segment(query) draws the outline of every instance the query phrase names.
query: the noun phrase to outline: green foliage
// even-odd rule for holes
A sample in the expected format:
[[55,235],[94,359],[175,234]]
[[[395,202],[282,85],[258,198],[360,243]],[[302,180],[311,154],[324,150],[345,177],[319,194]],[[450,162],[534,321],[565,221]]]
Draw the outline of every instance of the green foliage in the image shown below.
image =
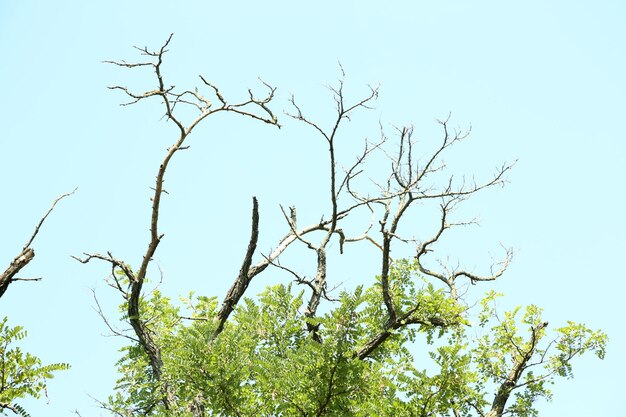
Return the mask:
[[4,415],[9,411],[21,416],[29,416],[25,409],[14,401],[28,396],[39,398],[46,392],[47,380],[53,378],[53,372],[69,369],[69,365],[63,363],[46,365],[42,365],[40,359],[28,353],[24,353],[15,343],[25,338],[28,333],[20,326],[11,327],[7,325],[7,317],[0,320],[0,412]]
[[[162,350],[164,374],[160,382],[154,379],[145,353],[135,343],[125,347],[118,365],[121,376],[114,394],[106,406],[119,415],[135,415],[138,409],[149,416],[192,416],[191,409],[200,401],[208,416],[448,416],[455,412],[462,417],[488,413],[494,396],[512,374],[518,371],[520,378],[506,391],[513,394],[506,410],[511,415],[523,417],[536,415],[535,404],[538,398],[551,398],[548,386],[556,376],[571,377],[571,359],[590,350],[603,358],[606,336],[573,322],[556,330],[556,339],[550,339],[539,308],[532,306],[498,314],[494,305],[498,294],[490,293],[482,300],[476,327],[470,327],[471,309],[421,277],[415,262],[400,260],[393,265],[389,279],[390,291],[399,316],[412,312],[368,358],[361,360],[355,355],[362,347],[386,329],[388,317],[381,293],[380,278],[368,288],[359,287],[351,292],[342,292],[332,308],[314,319],[305,317],[304,291],[295,291],[289,284],[268,287],[257,299],[244,298],[218,337],[213,337],[216,328],[217,300],[212,298],[190,295],[180,301],[190,313],[189,320],[181,319],[180,309],[157,291],[141,301],[141,313]],[[171,388],[177,409],[165,411],[161,401],[164,384]],[[318,341],[307,329],[307,322],[317,327]]]
[[518,318],[523,308],[519,307],[499,315],[497,311],[495,301],[501,294],[490,292],[481,302],[482,310],[479,316],[480,322],[479,326],[484,332],[471,352],[475,360],[479,379],[478,388],[488,387],[490,382],[497,386],[517,378],[511,391],[515,390],[514,401],[507,410],[512,416],[528,417],[538,415],[533,405],[540,397],[549,400],[553,397],[548,385],[553,384],[556,376],[572,378],[572,359],[589,351],[594,352],[600,359],[604,358],[607,337],[602,331],[592,331],[582,324],[568,322],[567,326],[555,329],[555,336],[548,337],[548,323],[542,319],[542,309],[534,305],[530,305],[525,308],[522,317]]

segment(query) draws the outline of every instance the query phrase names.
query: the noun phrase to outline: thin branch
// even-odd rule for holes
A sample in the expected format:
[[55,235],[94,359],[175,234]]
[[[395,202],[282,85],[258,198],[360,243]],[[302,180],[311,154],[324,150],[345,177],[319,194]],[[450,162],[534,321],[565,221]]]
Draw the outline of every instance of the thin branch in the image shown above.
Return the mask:
[[128,339],[134,343],[139,343],[139,340],[124,333],[120,330],[114,327],[107,318],[103,311],[98,299],[96,295],[95,289],[92,289],[93,298],[96,304],[95,310],[113,335],[122,337]]
[[453,274],[452,279],[455,279],[462,276],[469,278],[472,282],[479,281],[491,281],[495,280],[504,274],[509,265],[512,260],[514,253],[513,249],[509,248],[504,248],[506,252],[504,260],[497,263],[500,267],[496,272],[493,272],[493,265],[491,275],[485,276],[478,275],[471,273],[467,271],[458,271]]
[[53,210],[59,201],[69,196],[74,194],[78,188],[76,188],[72,191],[61,195],[55,199],[50,207],[44,216],[40,220],[28,242],[24,245],[23,249],[30,247],[40,230],[40,229],[44,222]]
[[14,278],[35,256],[35,253],[31,246],[39,232],[44,222],[54,209],[58,202],[64,198],[74,194],[77,188],[71,192],[61,195],[54,200],[51,206],[38,223],[33,233],[21,251],[13,260],[4,272],[0,273],[0,297],[2,297],[12,282],[17,281],[36,281],[42,278]]
[[12,279],[13,282],[18,281],[40,281],[44,278],[41,277],[27,278],[24,278],[16,277]]
[[[343,120],[349,119],[352,111],[360,107],[368,108],[367,103],[377,98],[378,89],[370,87],[370,94],[350,105],[346,105],[343,91],[345,74],[341,68],[342,74],[338,87],[328,87],[333,93],[333,97],[336,103],[336,115],[332,127],[328,130],[323,129],[318,123],[311,120],[304,114],[292,94],[290,102],[296,113],[287,113],[287,115],[310,126],[324,138],[328,145],[329,167],[329,179],[330,202],[331,208],[330,223],[326,234],[317,246],[308,243],[308,247],[316,252],[317,264],[316,274],[313,282],[314,287],[308,303],[305,315],[309,318],[314,317],[326,287],[327,268],[326,263],[326,248],[332,236],[337,230],[337,223],[339,219],[338,199],[339,193],[354,174],[356,168],[365,158],[369,153],[367,146],[359,161],[349,170],[341,183],[337,184],[335,141],[338,130]],[[307,320],[307,326],[317,340],[318,336],[316,332],[316,327]],[[344,245],[340,244],[341,250]]]

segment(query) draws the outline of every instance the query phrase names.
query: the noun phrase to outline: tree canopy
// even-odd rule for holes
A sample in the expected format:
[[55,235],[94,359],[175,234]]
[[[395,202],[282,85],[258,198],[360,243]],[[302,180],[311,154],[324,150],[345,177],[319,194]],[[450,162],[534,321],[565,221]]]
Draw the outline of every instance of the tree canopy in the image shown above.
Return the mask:
[[[501,295],[484,287],[504,275],[514,252],[504,247],[502,257],[483,276],[453,264],[437,263],[433,253],[448,230],[475,223],[456,219],[456,210],[469,198],[504,184],[512,163],[501,164],[487,179],[460,177],[450,174],[442,158],[469,135],[468,131],[452,128],[449,118],[439,121],[441,135],[429,148],[416,141],[413,126],[394,128],[391,140],[382,125],[377,140],[366,139],[358,152],[346,159],[339,149],[347,134],[342,126],[357,112],[367,111],[378,96],[378,87],[369,87],[367,94],[353,100],[347,90],[343,68],[338,82],[329,87],[335,115],[330,125],[314,120],[293,95],[286,116],[312,129],[327,152],[327,164],[318,176],[328,189],[327,210],[316,223],[302,225],[297,213],[307,208],[281,207],[285,222],[285,235],[269,253],[258,250],[261,212],[257,198],[253,196],[250,233],[239,271],[223,300],[212,294],[165,295],[158,287],[160,272],[153,259],[164,236],[159,221],[165,181],[172,159],[187,146],[195,127],[221,112],[281,128],[273,106],[276,88],[262,81],[263,95],[250,88],[240,101],[231,101],[218,87],[201,75],[198,86],[180,90],[168,81],[162,67],[172,36],[158,49],[138,48],[142,61],[107,61],[126,70],[148,70],[154,86],[144,92],[120,85],[109,87],[127,96],[126,106],[154,99],[162,104],[164,118],[176,129],[172,143],[157,166],[149,216],[150,232],[142,256],[131,260],[118,259],[110,249],[74,257],[82,264],[100,260],[111,268],[108,284],[119,296],[119,309],[97,303],[97,310],[112,333],[127,340],[117,364],[119,378],[110,397],[99,402],[112,416],[503,416],[535,416],[537,398],[551,399],[550,385],[560,377],[571,378],[573,359],[589,351],[603,359],[607,335],[578,323],[550,324],[535,304],[500,312],[497,301]],[[69,368],[66,364],[41,365],[38,359],[13,345],[26,335],[21,327],[8,327],[6,318],[0,324],[0,412],[27,415],[18,399],[43,394],[52,372]],[[349,245],[367,245],[379,262],[369,281],[351,289],[331,280],[335,266],[327,261],[332,250],[342,254]],[[30,240],[0,280],[0,297],[35,253],[29,248],[45,217]],[[412,229],[411,212],[417,205],[436,208],[434,233],[425,235]],[[281,262],[283,254],[297,246],[308,251],[316,266],[311,270]],[[250,283],[260,274],[279,276],[259,295],[247,293]],[[391,249],[401,245],[414,249],[411,258],[395,258]],[[386,165],[389,171],[381,178],[374,178],[373,165]]]

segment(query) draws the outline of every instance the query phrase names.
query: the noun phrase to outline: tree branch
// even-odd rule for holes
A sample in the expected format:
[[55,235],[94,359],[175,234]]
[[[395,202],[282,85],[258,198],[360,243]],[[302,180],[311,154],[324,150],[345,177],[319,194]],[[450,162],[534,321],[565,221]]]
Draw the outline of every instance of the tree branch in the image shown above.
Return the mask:
[[[338,87],[329,87],[336,103],[336,116],[332,126],[328,132],[316,122],[312,121],[304,115],[301,109],[296,103],[293,95],[290,101],[296,113],[286,113],[291,117],[310,126],[324,138],[328,145],[329,167],[329,185],[331,210],[330,223],[325,235],[317,247],[309,244],[309,248],[316,252],[317,264],[316,274],[313,283],[313,290],[308,302],[305,316],[310,319],[314,317],[326,287],[327,271],[327,259],[326,248],[331,238],[337,229],[337,225],[340,215],[338,208],[338,201],[339,193],[354,174],[356,168],[367,156],[371,152],[367,147],[355,164],[349,169],[341,183],[337,184],[335,140],[339,127],[345,119],[350,119],[350,113],[360,107],[368,108],[367,104],[378,97],[378,89],[370,87],[370,94],[358,101],[350,105],[346,105],[343,91],[345,74],[341,68],[342,74]],[[307,327],[317,340],[319,336],[315,333],[317,328],[307,320]]]
[[56,198],[48,210],[38,223],[33,233],[19,254],[13,260],[5,271],[0,274],[0,297],[2,297],[12,282],[20,280],[25,281],[33,281],[38,280],[41,278],[31,279],[26,279],[16,278],[15,275],[21,270],[34,258],[35,254],[34,250],[30,247],[38,234],[44,222],[54,209],[59,201],[75,193],[76,189],[72,190],[74,191],[62,195]]
[[[211,101],[196,90],[185,90],[179,93],[174,90],[175,86],[166,86],[162,72],[163,57],[172,38],[172,33],[158,51],[150,51],[146,48],[137,48],[143,55],[148,57],[148,62],[130,63],[123,61],[104,61],[115,65],[131,69],[139,67],[153,67],[158,88],[141,93],[135,93],[123,86],[114,86],[109,88],[122,91],[133,100],[128,104],[133,104],[145,99],[157,96],[161,97],[165,111],[165,116],[175,124],[179,132],[178,139],[168,149],[158,169],[153,190],[150,224],[150,238],[136,274],[125,268],[125,264],[116,260],[110,256],[91,255],[80,261],[84,263],[95,257],[112,263],[113,268],[120,268],[129,280],[129,288],[125,290],[121,288],[119,281],[114,276],[115,286],[122,292],[127,303],[128,320],[136,335],[140,345],[148,357],[152,371],[156,380],[161,381],[162,367],[161,350],[147,328],[147,324],[140,315],[140,299],[150,263],[163,236],[158,229],[161,199],[164,192],[163,185],[166,172],[173,157],[179,150],[186,149],[185,141],[194,128],[208,116],[221,111],[228,111],[278,126],[277,120],[267,105],[274,97],[275,89],[262,82],[270,90],[266,97],[258,98],[248,89],[249,98],[239,103],[229,104],[217,88],[200,75],[200,78],[204,84],[210,87],[222,106],[213,107]],[[178,105],[192,105],[200,113],[186,126],[174,112]],[[163,403],[166,409],[171,409],[175,400],[168,384],[163,383],[164,391]],[[245,260],[242,269],[249,269],[253,249]],[[232,309],[227,313],[224,309],[222,325]],[[260,114],[253,112],[250,107],[260,109]]]
[[508,375],[499,387],[492,404],[491,409],[486,415],[486,417],[501,417],[504,413],[505,407],[512,391],[519,386],[518,383],[527,367],[527,365],[535,352],[536,346],[544,329],[548,326],[548,322],[544,322],[531,328],[531,335],[528,350],[520,355],[520,359],[511,369]]
[[243,263],[238,276],[233,283],[228,292],[224,300],[221,308],[217,315],[218,325],[212,336],[214,339],[223,329],[223,327],[229,316],[245,292],[253,276],[249,275],[252,258],[257,246],[259,231],[259,217],[258,202],[255,196],[253,198],[252,223],[250,240],[244,258]]

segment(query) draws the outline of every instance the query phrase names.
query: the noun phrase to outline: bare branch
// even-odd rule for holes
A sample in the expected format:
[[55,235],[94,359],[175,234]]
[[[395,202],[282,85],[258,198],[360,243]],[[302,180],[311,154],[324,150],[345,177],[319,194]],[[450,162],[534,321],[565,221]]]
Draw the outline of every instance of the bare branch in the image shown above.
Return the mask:
[[277,262],[269,260],[267,257],[263,257],[269,261],[271,265],[277,268],[285,271],[292,275],[297,283],[305,284],[307,285],[312,289],[314,289],[313,285],[311,281],[311,280],[301,276],[296,272],[290,268],[284,266]]
[[[277,259],[294,241],[298,240],[298,236],[303,236],[314,231],[327,230],[327,226],[330,224],[330,220],[322,221],[319,223],[310,225],[299,230],[295,233],[291,231],[281,239],[277,247],[269,255],[265,256],[263,260],[252,266],[249,273],[252,277],[257,275],[267,268],[273,260]],[[343,217],[341,214],[339,218]]]
[[238,276],[233,283],[224,300],[221,308],[217,315],[218,325],[212,337],[215,338],[223,329],[224,324],[246,290],[252,278],[249,274],[252,261],[252,257],[256,249],[259,232],[259,217],[258,202],[255,196],[253,199],[252,222],[250,240],[244,258],[243,263]]
[[44,278],[41,277],[27,278],[24,278],[16,277],[12,279],[13,282],[18,281],[40,281]]
[[486,276],[482,276],[478,275],[465,271],[458,271],[453,274],[452,279],[455,279],[459,277],[464,276],[470,279],[473,284],[476,281],[491,281],[495,280],[504,274],[510,263],[514,255],[514,251],[510,248],[504,248],[506,252],[505,259],[497,263],[496,265],[499,265],[499,269],[493,273],[493,265],[491,275]]
[[[331,238],[337,231],[337,223],[339,219],[338,201],[339,193],[354,174],[361,163],[370,152],[367,146],[360,159],[349,169],[341,183],[337,183],[335,143],[338,128],[344,119],[349,119],[352,111],[360,107],[368,108],[366,104],[378,97],[378,88],[370,88],[370,94],[364,98],[350,105],[346,106],[343,91],[345,73],[342,68],[342,77],[339,81],[338,87],[328,87],[332,91],[336,106],[336,117],[330,130],[323,129],[318,123],[311,120],[305,116],[292,95],[290,101],[296,113],[286,113],[291,117],[310,126],[322,136],[328,144],[329,166],[329,184],[331,211],[329,227],[326,234],[317,246],[308,243],[308,247],[316,252],[317,262],[317,270],[313,284],[314,288],[308,303],[305,315],[309,318],[314,317],[326,287],[327,268],[326,263],[326,248]],[[315,327],[307,320],[307,326],[312,333],[314,338],[319,339]],[[344,248],[340,239],[340,249]]]
[[130,340],[134,343],[139,343],[139,340],[126,334],[121,330],[114,327],[107,318],[103,311],[98,299],[96,295],[95,289],[92,289],[92,293],[94,301],[95,301],[96,305],[95,309],[97,313],[111,332],[113,335],[122,337]]
[[[132,103],[155,96],[161,97],[165,110],[165,116],[177,126],[180,134],[176,142],[168,148],[165,156],[159,167],[153,191],[150,227],[150,239],[145,251],[138,271],[130,277],[130,290],[122,290],[118,280],[114,281],[115,286],[124,293],[128,303],[128,319],[136,334],[140,344],[149,357],[151,366],[156,378],[160,379],[162,363],[160,349],[155,343],[147,329],[146,324],[140,317],[139,304],[143,285],[150,263],[163,236],[158,229],[161,198],[165,191],[163,187],[165,174],[172,158],[178,151],[187,148],[184,144],[187,137],[200,122],[210,115],[220,111],[232,112],[271,124],[278,125],[276,118],[267,105],[274,97],[275,89],[263,82],[269,91],[266,97],[258,98],[248,89],[249,99],[235,104],[229,104],[216,86],[208,82],[204,77],[199,76],[203,83],[211,88],[221,105],[217,107],[212,106],[211,101],[195,89],[176,92],[173,86],[166,87],[162,71],[163,57],[172,38],[172,34],[158,51],[151,52],[146,48],[137,48],[142,54],[150,58],[149,62],[133,64],[122,62],[108,61],[116,65],[128,68],[147,66],[153,67],[157,83],[157,88],[143,93],[133,93],[127,87],[115,86],[110,88],[121,90],[133,99]],[[199,111],[199,115],[186,126],[174,113],[177,105],[189,105]],[[246,256],[240,277],[246,276],[250,267],[254,246]],[[220,331],[234,304],[229,307],[225,307],[220,314]],[[244,284],[240,293],[236,294],[235,305],[247,286],[247,278],[240,284]],[[165,408],[170,408],[168,394],[164,400]],[[248,107],[261,109],[260,115],[248,109]],[[255,213],[258,221],[258,212],[255,207]],[[256,225],[253,229],[258,233]],[[110,262],[113,259],[104,259]]]
[[33,233],[21,251],[13,260],[5,271],[0,274],[0,297],[2,297],[12,282],[17,281],[37,281],[42,278],[16,278],[15,276],[34,258],[35,254],[34,250],[30,247],[38,234],[44,222],[53,210],[58,202],[64,198],[74,194],[77,189],[74,189],[72,192],[61,195],[54,200],[51,206],[38,223]]
[[[149,51],[145,48],[134,47],[143,55],[149,57],[149,62],[130,63],[123,61],[104,61],[104,62],[131,69],[138,67],[153,67],[155,74],[158,88],[140,93],[131,92],[127,87],[116,85],[108,88],[123,92],[133,100],[122,105],[134,104],[144,99],[156,96],[161,97],[165,110],[165,117],[175,123],[180,132],[181,136],[187,136],[199,122],[211,114],[221,111],[228,111],[233,112],[280,127],[276,118],[267,105],[274,97],[276,89],[261,80],[262,84],[269,89],[267,96],[258,99],[249,89],[249,100],[234,104],[229,104],[216,86],[207,81],[204,77],[199,76],[203,83],[211,88],[222,105],[213,109],[211,101],[200,93],[197,88],[183,91],[179,93],[174,91],[175,85],[166,86],[162,72],[163,57],[172,38],[172,33],[162,47],[157,51]],[[178,104],[194,106],[199,112],[199,114],[186,128],[183,123],[174,113]],[[261,109],[260,115],[246,109],[252,106]]]
[[360,168],[365,162],[368,156],[375,151],[381,148],[381,146],[386,142],[387,138],[383,134],[379,142],[371,144],[372,145],[370,148],[370,143],[366,140],[363,152],[358,156],[356,160],[353,164],[349,169],[345,171],[345,175],[342,181],[337,190],[337,194],[339,195],[344,187],[347,187],[350,181],[364,171]]
[[13,260],[9,266],[0,276],[0,297],[5,293],[8,288],[9,284],[14,281],[14,276],[34,258],[35,254],[34,250],[32,248],[28,248],[21,251],[19,255]]
[[30,247],[30,246],[38,234],[40,229],[44,222],[53,210],[59,201],[69,196],[74,194],[78,188],[76,188],[72,191],[61,195],[54,200],[51,206],[44,216],[40,220],[36,227],[34,232],[26,244],[23,249]]
[[[259,98],[254,95],[252,90],[248,90],[249,96],[249,100],[234,104],[229,104],[220,91],[215,85],[209,82],[202,76],[200,77],[203,83],[211,88],[222,105],[214,109],[209,110],[208,107],[204,109],[204,114],[202,117],[221,111],[233,112],[269,124],[274,125],[280,128],[281,126],[278,122],[277,118],[267,105],[275,97],[276,88],[271,86],[262,80],[259,81],[269,90],[265,97]],[[254,107],[262,109],[260,115],[248,110],[249,107]],[[195,121],[191,126],[195,126]]]
[[[282,205],[280,207],[281,211],[291,230],[291,233],[293,233],[297,239],[307,246],[308,248],[313,250],[317,250],[317,247],[311,242],[305,239],[304,239],[303,235],[299,233],[297,229],[296,216],[296,211],[295,207],[290,208],[290,216],[287,215]],[[319,230],[324,230],[324,227]]]
[[[107,256],[102,255],[97,253],[94,254],[84,253],[85,257],[81,258],[73,255],[71,257],[76,260],[84,264],[88,263],[93,259],[101,260],[107,262],[111,264],[113,268],[119,268],[124,274],[129,281],[129,284],[137,280],[135,273],[131,270],[130,266],[122,261],[115,258],[111,253],[112,252],[107,252]],[[115,270],[112,270],[112,274],[115,278]]]

